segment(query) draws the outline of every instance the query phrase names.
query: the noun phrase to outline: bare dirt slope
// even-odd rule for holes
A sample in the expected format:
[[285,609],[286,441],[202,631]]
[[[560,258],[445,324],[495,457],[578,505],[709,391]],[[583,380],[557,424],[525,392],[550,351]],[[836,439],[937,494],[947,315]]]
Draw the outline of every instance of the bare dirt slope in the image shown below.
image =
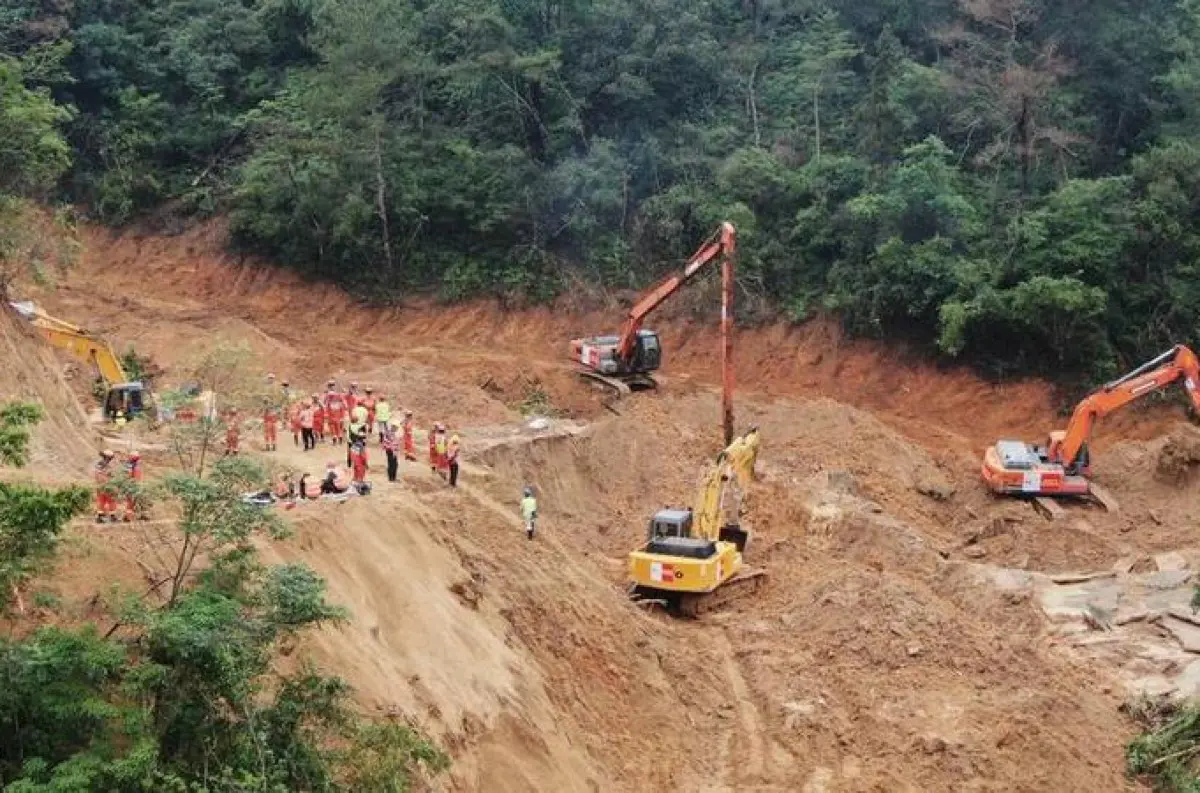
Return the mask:
[[[623,561],[655,508],[690,502],[700,464],[717,450],[712,331],[680,317],[657,323],[669,352],[665,389],[605,411],[560,355],[572,333],[608,329],[617,317],[502,311],[493,306],[363,309],[335,290],[219,253],[220,229],[213,226],[173,238],[115,237],[91,230],[83,263],[56,291],[33,291],[51,310],[149,354],[169,372],[218,338],[247,343],[261,366],[314,390],[329,376],[370,383],[416,411],[419,424],[446,419],[465,437],[464,487],[451,492],[421,464],[407,466],[402,486],[382,483],[371,497],[295,509],[296,539],[269,548],[277,558],[302,558],[328,578],[332,595],[355,613],[351,625],[323,633],[303,650],[356,685],[363,706],[416,721],[441,737],[456,759],[450,790],[465,791],[1085,791],[1130,789],[1122,773],[1122,745],[1134,728],[1117,709],[1126,693],[1117,669],[1062,644],[1034,597],[990,584],[984,568],[1053,572],[1104,569],[1126,557],[1187,545],[1197,499],[1188,479],[1155,479],[1163,432],[1179,419],[1168,411],[1130,414],[1102,439],[1097,476],[1123,500],[1118,515],[1079,506],[1053,525],[1019,502],[996,502],[977,483],[978,450],[998,436],[1037,437],[1055,424],[1048,388],[1034,382],[995,388],[966,373],[895,361],[889,349],[842,341],[825,325],[743,331],[739,339],[739,423],[759,423],[766,441],[747,513],[756,535],[748,558],[770,572],[762,595],[697,622],[675,621],[630,605],[623,593]],[[581,420],[540,434],[523,429],[515,406],[536,389]],[[537,485],[543,509],[544,536],[527,543],[516,521],[517,498],[524,483]],[[273,462],[316,473],[334,452],[305,455],[285,443]],[[135,527],[112,539],[136,547]]]

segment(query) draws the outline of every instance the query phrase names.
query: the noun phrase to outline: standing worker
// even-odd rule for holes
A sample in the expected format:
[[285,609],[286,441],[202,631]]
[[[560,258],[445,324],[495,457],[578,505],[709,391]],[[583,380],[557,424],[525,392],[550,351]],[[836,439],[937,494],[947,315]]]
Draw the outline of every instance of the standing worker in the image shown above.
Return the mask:
[[318,397],[314,396],[309,404],[303,406],[299,412],[299,422],[301,429],[303,440],[303,451],[308,451],[315,448],[316,444],[316,438],[314,430],[314,415],[319,403]]
[[331,443],[336,445],[342,442],[344,435],[344,425],[346,414],[346,399],[342,394],[336,391],[336,381],[330,380],[328,385],[324,403],[324,416],[327,433],[330,437]]
[[375,412],[376,430],[379,435],[380,443],[383,443],[383,437],[391,422],[391,407],[388,399],[386,395],[381,395],[378,399],[375,406]]
[[536,521],[538,514],[538,505],[532,487],[526,486],[523,492],[523,498],[521,502],[521,512],[525,525],[526,533],[529,540],[533,539],[536,525]]
[[314,445],[316,441],[324,442],[326,437],[326,411],[318,395],[314,394],[312,398],[313,416],[313,423]]
[[454,434],[449,441],[447,449],[447,461],[449,472],[449,486],[456,489],[459,470],[459,456],[461,445],[458,434]]
[[344,397],[347,411],[351,411],[358,405],[361,400],[361,396],[358,391],[359,385],[357,381],[352,381]]
[[403,414],[402,433],[404,456],[407,461],[415,462],[417,458],[415,451],[414,426],[413,412],[406,409]]
[[367,414],[366,428],[364,434],[364,444],[374,430],[376,417],[376,410],[378,402],[377,398],[373,394],[373,390],[370,386],[365,389],[365,397],[359,402],[362,407],[366,408]]
[[368,467],[368,460],[365,442],[360,440],[356,442],[351,446],[350,453],[350,466],[352,473],[352,483],[359,493],[363,493]]
[[126,494],[125,505],[124,522],[131,522],[135,517],[138,510],[140,495],[139,489],[144,476],[139,451],[134,450],[129,453],[125,466],[125,474],[129,481],[130,491]]
[[264,447],[266,451],[275,451],[277,443],[277,433],[279,417],[278,409],[270,399],[264,399],[263,425],[264,429]]
[[96,523],[116,520],[117,503],[115,494],[112,487],[112,464],[115,458],[115,454],[112,450],[104,449],[94,468],[94,478],[96,486],[96,500],[97,508]]
[[225,456],[236,456],[239,454],[240,434],[240,429],[237,408],[232,408],[228,411],[227,418],[227,424],[225,436]]
[[385,425],[380,435],[380,442],[386,456],[387,464],[387,477],[389,482],[397,482],[398,462],[398,454],[400,442],[398,432],[398,422],[393,420]]
[[297,401],[289,405],[288,416],[289,423],[293,437],[294,445],[299,447],[301,439],[302,429],[300,418],[304,405],[301,401]]
[[352,408],[348,436],[347,463],[349,467],[352,448],[357,442],[365,445],[367,435],[369,431],[368,420],[368,409],[361,403]]

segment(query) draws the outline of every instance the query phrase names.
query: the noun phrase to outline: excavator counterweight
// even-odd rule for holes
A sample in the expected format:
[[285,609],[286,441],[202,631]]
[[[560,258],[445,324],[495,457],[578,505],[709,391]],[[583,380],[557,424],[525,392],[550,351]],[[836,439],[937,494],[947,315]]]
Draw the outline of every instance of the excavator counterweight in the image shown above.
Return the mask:
[[1200,363],[1192,349],[1179,345],[1093,392],[1078,403],[1065,430],[1052,432],[1044,446],[1011,440],[1001,440],[986,450],[981,472],[985,482],[997,494],[1035,497],[1040,496],[1086,496],[1093,490],[1090,482],[1091,458],[1088,444],[1096,421],[1131,402],[1178,382],[1182,383],[1195,409],[1200,413]]

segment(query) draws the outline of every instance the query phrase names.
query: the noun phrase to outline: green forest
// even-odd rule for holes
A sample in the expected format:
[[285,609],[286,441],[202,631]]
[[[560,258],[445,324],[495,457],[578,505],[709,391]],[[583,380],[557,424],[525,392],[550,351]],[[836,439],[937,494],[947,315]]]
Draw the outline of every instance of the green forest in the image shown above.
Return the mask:
[[0,196],[70,203],[87,216],[116,226],[155,216],[228,217],[233,246],[382,302],[419,292],[454,299],[484,294],[543,301],[580,287],[643,287],[691,252],[720,220],[730,219],[740,232],[739,284],[744,320],[836,315],[851,332],[913,343],[943,358],[967,361],[994,375],[1027,372],[1101,378],[1178,342],[1196,341],[1200,311],[1200,3],[1179,0],[319,0],[8,0],[0,21]]

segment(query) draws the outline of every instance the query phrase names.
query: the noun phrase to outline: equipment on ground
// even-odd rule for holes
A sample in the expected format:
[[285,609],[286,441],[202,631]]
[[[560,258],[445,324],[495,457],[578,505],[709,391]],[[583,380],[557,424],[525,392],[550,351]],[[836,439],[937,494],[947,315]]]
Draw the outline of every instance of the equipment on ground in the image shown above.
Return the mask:
[[571,341],[572,358],[582,365],[580,375],[602,384],[613,391],[618,398],[627,395],[633,390],[646,390],[658,386],[652,373],[660,368],[663,354],[659,336],[654,331],[642,328],[647,316],[674,294],[706,266],[719,260],[722,267],[722,319],[721,324],[722,346],[723,406],[725,414],[725,444],[732,442],[732,347],[731,332],[733,320],[732,295],[736,232],[732,224],[724,222],[692,256],[681,270],[672,274],[641,295],[628,313],[619,334],[575,339]]
[[148,389],[142,381],[129,381],[119,358],[107,341],[90,334],[81,327],[48,315],[30,301],[9,303],[13,310],[37,329],[42,336],[53,345],[69,352],[77,358],[91,365],[95,376],[103,385],[103,414],[106,421],[119,417],[132,418],[148,408]]
[[704,472],[694,508],[669,508],[658,511],[649,522],[647,542],[629,555],[629,573],[635,599],[661,602],[681,615],[693,617],[756,590],[765,579],[765,571],[744,567],[743,556],[751,534],[741,526],[740,514],[744,493],[752,478],[760,442],[758,429],[754,428],[725,448]]
[[1194,352],[1181,344],[1091,393],[1077,405],[1065,430],[1052,432],[1046,447],[1012,440],[1002,440],[986,450],[982,470],[983,479],[994,492],[1007,495],[1042,496],[1084,496],[1097,489],[1088,481],[1091,471],[1091,457],[1088,444],[1095,421],[1135,400],[1181,380],[1195,409],[1200,413],[1200,362]]

